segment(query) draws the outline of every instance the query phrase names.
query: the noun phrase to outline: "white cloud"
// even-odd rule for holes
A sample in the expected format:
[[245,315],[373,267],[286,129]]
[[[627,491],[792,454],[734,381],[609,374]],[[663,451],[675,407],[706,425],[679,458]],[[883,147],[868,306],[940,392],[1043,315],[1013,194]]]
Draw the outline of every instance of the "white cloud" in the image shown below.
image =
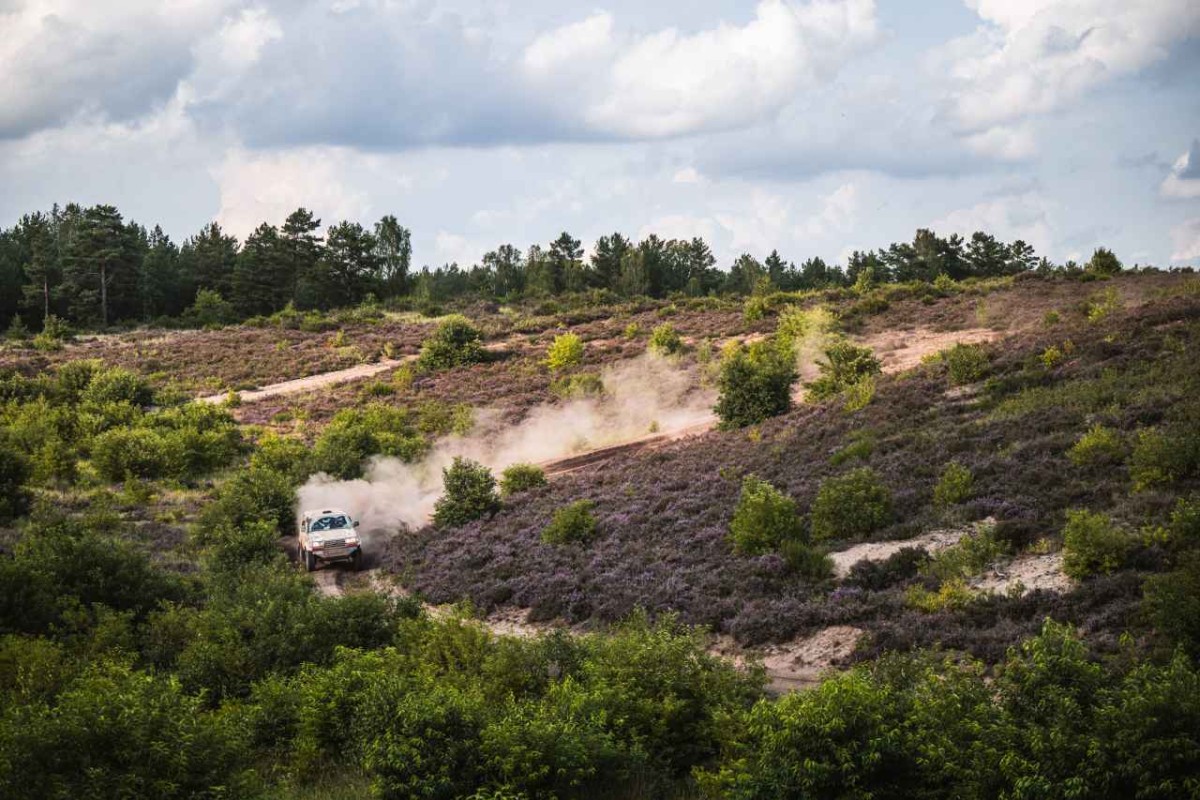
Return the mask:
[[196,37],[219,26],[233,0],[196,0],[167,4],[154,0],[129,0],[120,3],[85,0],[18,0],[0,7],[0,76],[0,137],[18,137],[48,127],[57,127],[79,116],[93,116],[104,120],[131,121],[171,99],[180,81],[192,68],[191,45]]
[[641,227],[636,237],[639,241],[646,238],[651,234],[656,234],[659,238],[667,240],[673,239],[688,240],[698,237],[702,238],[711,244],[715,237],[717,227],[713,219],[707,217],[684,214],[672,214],[658,217]]
[[797,233],[801,239],[819,238],[837,232],[842,232],[849,229],[853,222],[857,211],[858,203],[857,189],[853,183],[845,183],[823,198],[821,210],[798,226]]
[[1051,217],[1055,206],[1038,193],[1032,191],[1003,196],[953,211],[928,226],[943,236],[955,233],[968,238],[974,231],[984,231],[1006,241],[1020,239],[1031,245],[1040,253],[1049,253],[1054,243]]
[[484,253],[491,248],[458,234],[441,230],[436,233],[434,241],[434,247],[436,255],[436,265],[455,263],[464,269],[480,262]]
[[948,98],[951,116],[962,131],[977,133],[1056,109],[1102,83],[1133,73],[1165,58],[1172,47],[1200,33],[1200,6],[1193,0],[1157,0],[1151,3],[1122,0],[965,0],[984,22],[973,34],[953,40],[934,53],[933,70],[948,75],[952,86]]
[[672,182],[678,184],[701,184],[707,181],[703,175],[694,167],[690,166],[677,170],[672,177]]
[[1182,223],[1171,230],[1172,247],[1171,262],[1187,262],[1200,263],[1200,218],[1193,218]]
[[716,222],[730,234],[729,248],[733,251],[746,251],[765,253],[781,245],[791,217],[790,204],[780,195],[760,189],[752,191],[748,209],[738,213],[728,212],[713,214]]
[[874,0],[813,0],[803,4],[779,0],[763,0],[756,6],[755,17],[743,26],[724,24],[686,36],[674,28],[617,42],[612,31],[613,19],[602,13],[539,37],[524,52],[525,69],[537,75],[550,74],[563,65],[604,61],[604,68],[580,71],[576,91],[585,98],[581,123],[595,131],[623,137],[667,137],[707,130],[736,128],[769,117],[793,98],[796,92],[832,75],[847,59],[877,39]]
[[1030,127],[1025,124],[1013,126],[998,126],[964,137],[964,143],[973,151],[979,154],[1009,161],[1017,161],[1028,158],[1036,152],[1036,144]]
[[1200,138],[1192,141],[1191,148],[1176,160],[1170,172],[1161,185],[1160,190],[1163,195],[1167,197],[1185,199],[1191,199],[1200,197]]
[[342,219],[365,220],[372,207],[365,192],[351,187],[345,179],[355,160],[354,154],[339,148],[315,147],[269,153],[250,152],[238,149],[229,151],[221,164],[211,171],[220,191],[220,206],[215,219],[238,238],[243,238],[265,220],[279,225],[290,213],[300,207],[308,208],[326,225]]

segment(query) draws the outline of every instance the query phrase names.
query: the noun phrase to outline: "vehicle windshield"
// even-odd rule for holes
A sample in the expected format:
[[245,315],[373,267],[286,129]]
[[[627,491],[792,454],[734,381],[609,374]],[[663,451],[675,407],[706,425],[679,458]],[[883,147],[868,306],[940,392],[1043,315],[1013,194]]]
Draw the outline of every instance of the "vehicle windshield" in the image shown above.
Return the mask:
[[311,523],[310,530],[314,532],[335,530],[351,527],[349,518],[345,515],[335,515],[318,518]]

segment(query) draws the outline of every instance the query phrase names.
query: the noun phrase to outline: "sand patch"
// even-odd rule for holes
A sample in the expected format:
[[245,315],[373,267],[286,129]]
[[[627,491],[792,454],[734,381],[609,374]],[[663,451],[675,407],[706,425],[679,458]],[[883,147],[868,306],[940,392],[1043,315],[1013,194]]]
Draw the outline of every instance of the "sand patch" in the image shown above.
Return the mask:
[[983,575],[971,580],[971,587],[979,590],[1006,594],[1020,588],[1022,595],[1038,589],[1056,592],[1066,592],[1073,588],[1074,582],[1062,572],[1062,554],[1057,552],[1048,554],[1019,556],[1008,563],[995,566]]
[[886,331],[861,338],[858,343],[872,349],[881,362],[884,373],[901,372],[918,366],[926,356],[940,352],[956,344],[975,344],[993,341],[1003,336],[1001,332],[986,328],[971,328],[955,331],[936,331],[926,328],[916,328],[908,330]]

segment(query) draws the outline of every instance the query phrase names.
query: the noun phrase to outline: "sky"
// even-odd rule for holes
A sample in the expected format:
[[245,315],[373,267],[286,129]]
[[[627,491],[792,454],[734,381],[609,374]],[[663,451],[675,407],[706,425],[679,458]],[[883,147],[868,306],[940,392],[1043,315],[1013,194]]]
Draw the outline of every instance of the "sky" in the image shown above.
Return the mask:
[[0,226],[57,202],[111,203],[130,218],[183,239],[214,219],[241,239],[264,220],[276,224],[301,205],[329,225],[344,218],[369,224],[390,213],[411,229],[417,264],[472,263],[500,244],[548,243],[565,229],[589,246],[601,234],[706,238],[724,267],[741,253],[843,262],[848,252],[910,239],[918,227],[966,235],[980,228],[1009,241],[1021,238],[1055,261],[1086,260],[1097,245],[1111,247],[1126,264],[1200,265],[1200,7],[1196,0],[794,0],[588,0],[261,0],[0,0]]

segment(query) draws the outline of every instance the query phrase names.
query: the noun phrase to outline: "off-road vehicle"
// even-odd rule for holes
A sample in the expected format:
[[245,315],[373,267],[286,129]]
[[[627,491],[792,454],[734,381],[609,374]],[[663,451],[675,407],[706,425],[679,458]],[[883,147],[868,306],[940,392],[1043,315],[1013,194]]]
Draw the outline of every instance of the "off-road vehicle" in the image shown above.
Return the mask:
[[357,570],[361,567],[362,547],[357,531],[359,524],[346,512],[338,509],[306,510],[300,519],[298,535],[300,560],[307,571],[314,571],[320,563],[347,561]]

